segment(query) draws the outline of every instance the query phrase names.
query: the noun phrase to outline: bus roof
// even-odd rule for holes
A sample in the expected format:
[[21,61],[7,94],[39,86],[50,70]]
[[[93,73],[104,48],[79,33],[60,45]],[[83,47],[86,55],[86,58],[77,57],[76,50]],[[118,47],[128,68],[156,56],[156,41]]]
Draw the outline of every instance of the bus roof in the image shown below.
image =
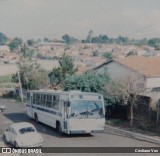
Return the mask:
[[58,94],[77,94],[81,93],[84,94],[88,94],[89,95],[90,94],[95,95],[99,94],[100,96],[100,93],[86,92],[82,92],[79,90],[64,91],[60,90],[53,90],[45,89],[41,89],[39,90],[30,90],[27,92],[38,93],[45,93]]

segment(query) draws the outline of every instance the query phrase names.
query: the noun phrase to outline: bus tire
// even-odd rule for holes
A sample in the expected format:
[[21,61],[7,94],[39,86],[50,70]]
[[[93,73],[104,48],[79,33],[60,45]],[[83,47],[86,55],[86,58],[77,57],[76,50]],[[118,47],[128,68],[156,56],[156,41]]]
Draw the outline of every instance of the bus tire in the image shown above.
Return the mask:
[[8,144],[9,143],[6,137],[6,135],[3,135],[3,137],[5,144]]
[[62,135],[63,134],[62,130],[62,126],[61,126],[60,122],[57,122],[57,124],[56,128],[59,134]]
[[14,144],[13,144],[15,148],[18,148],[19,147],[16,141],[14,141]]
[[37,113],[36,115],[35,113],[35,120],[37,124],[39,122],[38,117]]

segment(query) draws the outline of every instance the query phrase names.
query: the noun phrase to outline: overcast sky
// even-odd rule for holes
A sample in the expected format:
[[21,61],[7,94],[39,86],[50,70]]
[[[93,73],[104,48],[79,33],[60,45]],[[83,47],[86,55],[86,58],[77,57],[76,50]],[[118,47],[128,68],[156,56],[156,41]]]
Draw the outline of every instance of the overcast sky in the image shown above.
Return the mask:
[[0,0],[0,32],[3,32],[9,36],[14,37],[16,36],[21,37],[24,39],[29,38],[41,38],[45,37],[54,38],[61,38],[62,35],[67,33],[68,34],[80,38],[84,38],[87,34],[89,30],[93,30],[94,35],[101,34],[106,34],[110,37],[116,37],[120,35],[125,36],[132,38],[143,38],[160,37],[160,0]]

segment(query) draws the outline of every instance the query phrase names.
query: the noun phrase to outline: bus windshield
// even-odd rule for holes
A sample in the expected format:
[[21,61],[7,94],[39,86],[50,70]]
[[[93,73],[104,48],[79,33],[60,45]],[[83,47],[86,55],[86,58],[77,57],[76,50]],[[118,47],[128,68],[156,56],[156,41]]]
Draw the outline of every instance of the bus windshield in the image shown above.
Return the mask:
[[95,101],[91,100],[71,100],[71,118],[97,118],[95,119],[104,117],[103,110],[103,105],[101,100],[93,100]]

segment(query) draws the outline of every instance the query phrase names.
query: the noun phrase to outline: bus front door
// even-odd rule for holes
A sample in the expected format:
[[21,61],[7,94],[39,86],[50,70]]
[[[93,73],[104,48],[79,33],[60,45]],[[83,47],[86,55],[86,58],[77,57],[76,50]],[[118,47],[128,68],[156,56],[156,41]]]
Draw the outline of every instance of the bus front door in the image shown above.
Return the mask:
[[63,120],[64,122],[63,123],[64,131],[67,132],[67,106],[65,102],[63,102]]
[[33,98],[31,94],[30,108],[31,116],[33,118],[34,118],[33,109]]

